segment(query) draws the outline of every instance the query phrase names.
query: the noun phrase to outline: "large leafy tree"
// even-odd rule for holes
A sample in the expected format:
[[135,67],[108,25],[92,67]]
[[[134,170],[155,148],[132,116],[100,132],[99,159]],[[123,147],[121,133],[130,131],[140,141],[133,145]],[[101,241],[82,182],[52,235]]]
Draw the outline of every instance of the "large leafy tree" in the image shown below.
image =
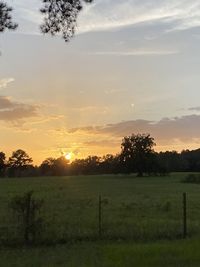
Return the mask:
[[14,151],[8,161],[8,176],[13,177],[20,177],[24,175],[25,175],[26,172],[32,168],[34,167],[31,165],[33,161],[29,156],[24,150],[19,149],[15,151]]
[[30,166],[33,161],[29,156],[24,150],[19,149],[13,152],[11,157],[9,158],[8,165],[12,168],[16,169],[20,169],[22,170]]
[[57,160],[51,157],[50,157],[46,159],[45,159],[40,166],[40,170],[42,175],[54,175],[54,166],[56,161]]
[[[49,33],[53,36],[60,33],[63,37],[65,41],[69,41],[72,36],[74,35],[75,31],[77,18],[79,13],[83,7],[83,3],[90,3],[94,0],[40,0],[43,2],[43,6],[40,11],[44,16],[44,21],[40,28],[41,28],[42,33]],[[13,30],[17,28],[17,24],[12,21],[12,15],[11,17],[12,8],[10,7],[4,2],[0,0],[0,32],[4,32],[7,28]]]
[[42,175],[65,175],[67,174],[69,161],[63,156],[56,159],[52,158],[51,157],[44,160],[40,166],[40,171]]
[[0,152],[0,177],[4,175],[5,170],[6,166],[6,157],[4,152]]
[[125,137],[122,141],[121,148],[121,159],[124,163],[127,169],[127,172],[136,171],[138,175],[139,176],[143,176],[144,172],[148,172],[148,164],[151,159],[154,152],[153,148],[155,144],[154,142],[154,138],[149,135],[151,134],[133,134],[130,136]]

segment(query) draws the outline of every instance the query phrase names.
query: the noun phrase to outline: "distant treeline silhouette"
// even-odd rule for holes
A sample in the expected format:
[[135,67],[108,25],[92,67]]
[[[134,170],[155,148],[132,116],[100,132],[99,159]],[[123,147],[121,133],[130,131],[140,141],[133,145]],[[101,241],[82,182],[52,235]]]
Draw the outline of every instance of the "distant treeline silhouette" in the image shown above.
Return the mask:
[[75,175],[110,174],[124,174],[137,173],[138,176],[149,175],[166,175],[172,172],[200,172],[200,149],[190,151],[188,150],[184,150],[180,153],[175,151],[157,152],[153,150],[154,144],[155,146],[154,139],[148,134],[133,134],[130,136],[123,138],[121,146],[121,152],[115,155],[109,154],[101,157],[97,156],[89,156],[84,159],[76,159],[71,162],[63,156],[56,158],[48,158],[44,160],[40,166],[35,166],[32,164],[32,160],[26,152],[20,149],[13,152],[11,157],[7,160],[5,153],[0,152],[0,177],[20,177],[43,176],[54,176]]

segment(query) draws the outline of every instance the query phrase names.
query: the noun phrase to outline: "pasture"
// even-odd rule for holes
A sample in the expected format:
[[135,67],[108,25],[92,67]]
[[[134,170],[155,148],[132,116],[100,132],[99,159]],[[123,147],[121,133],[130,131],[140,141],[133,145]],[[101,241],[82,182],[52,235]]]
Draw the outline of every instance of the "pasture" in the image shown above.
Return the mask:
[[[0,180],[0,239],[3,247],[6,243],[12,241],[19,245],[22,240],[17,230],[17,224],[9,208],[10,200],[17,195],[21,195],[33,189],[35,197],[45,201],[41,214],[45,223],[44,231],[40,235],[38,239],[39,245],[35,248],[30,249],[8,248],[1,251],[0,257],[8,261],[5,266],[42,266],[134,266],[159,266],[163,265],[163,257],[167,257],[168,252],[173,253],[166,266],[200,266],[193,264],[195,249],[199,248],[198,241],[198,235],[200,238],[200,185],[181,183],[185,174],[172,174],[168,177],[147,177],[139,178],[127,175],[60,177],[30,178],[13,178]],[[187,192],[188,240],[182,241],[182,192]],[[99,197],[100,193],[102,197],[102,236],[99,238]],[[182,264],[173,265],[173,259],[177,260],[182,257]],[[43,255],[50,258],[49,263],[44,265],[43,260]],[[12,260],[17,257],[20,264],[12,265]],[[28,264],[29,257],[34,258],[33,262]],[[69,260],[69,265],[64,264],[65,260]],[[199,257],[195,254],[195,258],[198,262]],[[77,260],[77,251],[80,256]],[[184,257],[182,251],[186,251]],[[149,256],[149,264],[146,263]],[[144,263],[139,265],[139,261]]]
[[200,265],[199,240],[195,239],[193,240],[169,241],[162,241],[151,243],[145,243],[113,242],[93,242],[79,243],[68,245],[60,245],[53,247],[45,247],[22,249],[6,249],[0,250],[1,264],[2,267],[76,267],[131,267],[135,266],[140,267],[199,267]]

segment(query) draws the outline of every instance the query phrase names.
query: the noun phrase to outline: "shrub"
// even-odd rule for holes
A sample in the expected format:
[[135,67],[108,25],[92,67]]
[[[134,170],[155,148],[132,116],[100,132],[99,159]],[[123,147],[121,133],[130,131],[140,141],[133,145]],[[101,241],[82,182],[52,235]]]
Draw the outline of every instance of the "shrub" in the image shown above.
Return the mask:
[[194,183],[198,184],[199,183],[200,185],[200,174],[190,174],[186,176],[182,181],[182,182],[187,183]]
[[40,212],[44,202],[43,200],[35,199],[33,196],[33,191],[29,191],[22,196],[18,196],[14,197],[11,201],[10,206],[17,218],[18,228],[20,229],[20,233],[22,233],[25,244],[31,244],[35,242],[36,236],[40,234],[42,229],[43,224],[43,220],[40,215]]

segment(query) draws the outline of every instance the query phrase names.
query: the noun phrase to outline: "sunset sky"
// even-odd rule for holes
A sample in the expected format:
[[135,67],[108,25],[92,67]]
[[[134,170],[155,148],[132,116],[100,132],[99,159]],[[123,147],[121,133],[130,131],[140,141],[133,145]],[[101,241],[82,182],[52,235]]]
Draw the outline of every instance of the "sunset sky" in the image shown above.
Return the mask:
[[42,19],[38,10],[41,6],[41,0],[10,0],[6,2],[15,8],[13,16],[19,24],[18,31],[0,34],[0,141],[0,151],[4,151],[9,157],[13,151],[19,148],[24,149],[33,159],[36,165],[49,156],[58,157],[63,153],[73,153],[73,158],[119,152],[122,137],[134,133],[149,133],[154,137],[157,144],[156,150],[172,150],[192,149],[200,147],[200,0],[94,0],[94,4],[86,5],[79,17],[76,36],[68,43],[64,42],[61,37],[54,38],[40,34],[39,25]]

